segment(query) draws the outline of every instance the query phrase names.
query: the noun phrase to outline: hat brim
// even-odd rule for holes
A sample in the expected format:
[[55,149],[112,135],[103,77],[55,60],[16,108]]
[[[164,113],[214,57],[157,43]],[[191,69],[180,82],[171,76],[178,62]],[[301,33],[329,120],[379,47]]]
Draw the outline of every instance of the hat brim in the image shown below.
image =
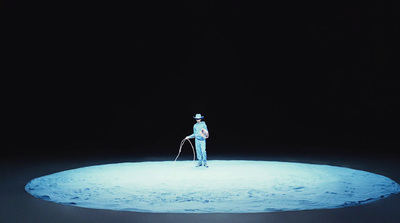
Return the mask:
[[196,119],[203,119],[204,117],[205,116],[201,116],[200,118],[194,116],[193,118]]

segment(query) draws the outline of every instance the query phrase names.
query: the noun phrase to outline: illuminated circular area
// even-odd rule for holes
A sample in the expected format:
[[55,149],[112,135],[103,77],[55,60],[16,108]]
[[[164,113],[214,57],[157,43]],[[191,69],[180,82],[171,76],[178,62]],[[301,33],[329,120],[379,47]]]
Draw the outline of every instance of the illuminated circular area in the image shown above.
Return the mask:
[[179,168],[190,165],[191,161],[182,161],[173,166],[173,162],[151,162],[123,163],[93,166],[60,172],[34,179],[27,184],[25,188],[27,192],[38,198],[58,203],[88,208],[119,210],[123,211],[179,213],[246,213],[337,208],[362,204],[374,201],[400,192],[400,187],[397,183],[386,177],[368,172],[335,166],[282,162],[252,161],[209,161],[209,168],[195,167]]

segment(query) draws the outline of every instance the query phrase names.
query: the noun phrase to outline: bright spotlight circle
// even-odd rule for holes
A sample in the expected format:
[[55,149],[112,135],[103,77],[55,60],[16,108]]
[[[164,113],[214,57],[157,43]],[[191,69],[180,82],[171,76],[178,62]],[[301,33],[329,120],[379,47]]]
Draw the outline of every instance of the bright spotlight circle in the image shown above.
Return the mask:
[[34,179],[27,184],[25,188],[27,192],[38,198],[62,204],[71,205],[88,208],[105,209],[125,211],[169,213],[246,213],[337,208],[357,205],[371,202],[400,192],[400,186],[395,182],[384,176],[364,171],[334,166],[284,162],[252,161],[209,161],[209,168],[200,167],[178,168],[189,165],[192,161],[181,161],[174,164],[170,161],[156,162],[120,163],[85,167],[56,173]]

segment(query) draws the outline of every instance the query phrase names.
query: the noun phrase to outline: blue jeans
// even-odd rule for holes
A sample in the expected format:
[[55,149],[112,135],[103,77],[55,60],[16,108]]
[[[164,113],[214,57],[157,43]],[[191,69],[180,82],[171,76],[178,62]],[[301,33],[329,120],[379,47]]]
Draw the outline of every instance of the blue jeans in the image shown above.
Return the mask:
[[201,140],[195,139],[195,143],[197,158],[199,161],[199,163],[204,162],[202,163],[207,163],[206,145],[206,141],[205,140]]

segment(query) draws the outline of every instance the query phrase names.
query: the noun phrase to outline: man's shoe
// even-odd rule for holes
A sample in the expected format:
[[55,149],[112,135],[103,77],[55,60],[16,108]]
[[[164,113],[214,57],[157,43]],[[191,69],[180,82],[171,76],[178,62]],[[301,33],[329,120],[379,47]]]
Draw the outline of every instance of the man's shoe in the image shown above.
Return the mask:
[[202,166],[202,163],[198,163],[196,167],[198,167]]

